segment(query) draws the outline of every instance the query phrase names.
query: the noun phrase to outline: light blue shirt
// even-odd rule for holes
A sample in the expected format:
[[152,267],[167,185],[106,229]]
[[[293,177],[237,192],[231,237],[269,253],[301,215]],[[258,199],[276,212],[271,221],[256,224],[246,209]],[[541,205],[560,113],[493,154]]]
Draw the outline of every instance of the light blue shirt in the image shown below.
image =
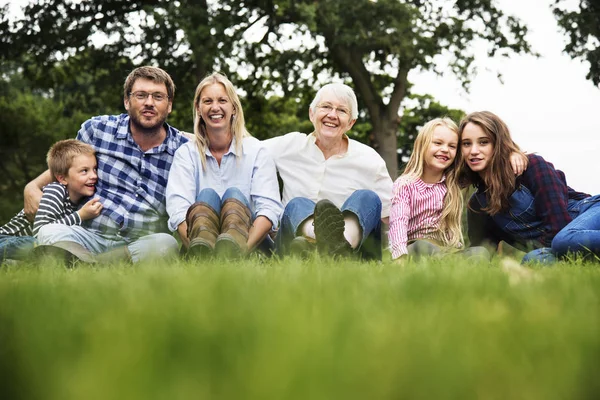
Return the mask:
[[206,152],[206,170],[203,170],[196,142],[190,141],[182,146],[176,151],[169,175],[166,190],[166,204],[169,217],[168,224],[170,230],[175,231],[180,224],[185,221],[187,210],[195,202],[200,191],[206,188],[213,188],[221,197],[228,188],[234,187],[240,190],[248,199],[255,217],[264,216],[272,222],[274,231],[277,228],[283,209],[280,197],[275,165],[271,157],[260,141],[252,137],[243,138],[242,157],[236,157],[235,138],[231,144],[229,150],[223,155],[220,166],[207,147]]

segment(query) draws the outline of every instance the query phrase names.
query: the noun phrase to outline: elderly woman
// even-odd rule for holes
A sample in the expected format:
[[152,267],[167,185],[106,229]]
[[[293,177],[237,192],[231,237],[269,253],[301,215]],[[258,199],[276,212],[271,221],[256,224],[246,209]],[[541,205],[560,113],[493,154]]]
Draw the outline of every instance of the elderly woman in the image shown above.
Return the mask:
[[282,210],[275,166],[270,156],[257,139],[251,137],[245,127],[244,116],[240,100],[231,82],[222,74],[214,73],[201,81],[197,87],[194,100],[194,140],[183,145],[176,151],[170,171],[166,191],[166,204],[169,217],[169,228],[173,231],[177,230],[185,248],[193,255],[208,256],[214,251],[228,257],[246,254],[262,242],[270,231],[276,229]]
[[309,108],[309,117],[315,129],[310,135],[294,132],[262,142],[272,155],[283,183],[283,200],[285,208],[276,242],[279,253],[296,252],[302,253],[312,248],[315,242],[320,253],[335,255],[348,255],[355,253],[371,258],[381,258],[381,221],[387,222],[389,214],[392,182],[383,159],[371,148],[349,138],[346,134],[356,122],[358,111],[356,95],[348,85],[337,84],[327,84],[318,91]]

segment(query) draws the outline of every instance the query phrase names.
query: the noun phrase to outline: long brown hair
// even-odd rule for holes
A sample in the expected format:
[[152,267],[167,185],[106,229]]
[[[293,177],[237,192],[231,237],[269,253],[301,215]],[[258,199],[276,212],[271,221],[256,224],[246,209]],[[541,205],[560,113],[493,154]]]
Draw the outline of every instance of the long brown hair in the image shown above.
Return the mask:
[[[463,198],[460,187],[457,182],[456,177],[456,167],[461,154],[458,150],[456,156],[452,163],[444,172],[446,178],[445,182],[447,190],[444,201],[439,230],[443,233],[444,244],[451,247],[458,247],[463,241],[461,225],[461,220],[463,205]],[[455,123],[449,118],[437,118],[425,124],[418,134],[415,140],[412,153],[403,173],[398,179],[408,182],[412,182],[421,177],[423,174],[425,162],[425,155],[430,146],[435,129],[439,126],[445,127],[458,135],[458,129]]]
[[484,189],[487,197],[487,207],[481,209],[489,214],[494,215],[509,207],[509,200],[516,187],[516,177],[510,164],[510,157],[513,152],[520,152],[519,146],[512,140],[509,129],[503,120],[493,113],[488,111],[470,113],[462,119],[459,126],[459,143],[462,143],[463,130],[468,123],[472,123],[480,127],[490,140],[493,146],[492,156],[486,168],[485,178],[470,169],[466,163],[465,157],[463,157],[458,169],[459,182],[463,187],[471,184],[480,189]]

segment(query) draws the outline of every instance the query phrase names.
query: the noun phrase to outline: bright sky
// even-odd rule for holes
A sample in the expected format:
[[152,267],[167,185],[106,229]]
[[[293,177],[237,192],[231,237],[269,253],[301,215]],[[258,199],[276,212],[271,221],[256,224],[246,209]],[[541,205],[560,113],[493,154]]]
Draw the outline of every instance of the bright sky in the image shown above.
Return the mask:
[[[489,60],[484,55],[476,60],[480,71],[472,82],[470,94],[466,94],[454,77],[440,77],[430,74],[411,74],[410,79],[416,86],[412,89],[417,93],[429,93],[442,103],[450,107],[463,109],[467,112],[485,110],[493,111],[506,121],[516,142],[526,151],[537,153],[565,172],[568,184],[575,189],[593,194],[600,194],[599,160],[600,144],[600,90],[585,78],[587,67],[583,62],[573,60],[562,52],[567,37],[560,32],[549,7],[553,0],[496,0],[501,9],[522,19],[529,28],[529,41],[542,57],[514,56],[510,59]],[[27,0],[12,0],[11,4],[12,12],[16,12]],[[502,72],[504,84],[500,83],[494,71]],[[0,5],[6,4],[7,0],[0,0]],[[578,4],[577,0],[570,0],[572,4]]]
[[[470,94],[465,94],[459,84],[451,77],[437,77],[430,74],[414,74],[409,77],[415,85],[414,92],[431,94],[441,103],[453,108],[459,108],[468,112],[486,110],[494,112],[506,122],[515,141],[522,149],[539,154],[566,174],[568,184],[576,190],[600,195],[600,89],[585,79],[588,67],[582,62],[573,60],[562,52],[567,36],[560,32],[549,6],[554,0],[498,0],[499,8],[524,20],[529,30],[528,40],[541,57],[519,56],[501,60],[478,59],[479,73],[472,83]],[[504,84],[500,83],[493,71],[486,72],[485,68],[498,70],[503,76]]]

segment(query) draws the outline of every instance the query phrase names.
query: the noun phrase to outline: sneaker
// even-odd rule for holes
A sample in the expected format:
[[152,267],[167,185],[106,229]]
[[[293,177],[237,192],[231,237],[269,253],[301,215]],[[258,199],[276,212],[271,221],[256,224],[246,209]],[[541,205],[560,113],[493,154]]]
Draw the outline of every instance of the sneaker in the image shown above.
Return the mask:
[[290,244],[289,249],[290,254],[298,257],[304,259],[308,258],[314,251],[316,247],[316,240],[302,236],[298,236],[293,239]]
[[78,262],[90,263],[91,264],[96,262],[92,253],[80,244],[74,242],[64,241],[57,242],[52,245],[40,245],[35,247],[33,252],[35,257],[43,258],[46,257],[56,259],[70,266]]
[[333,256],[346,256],[351,254],[352,250],[350,245],[346,240],[344,236],[345,224],[343,214],[331,201],[325,199],[320,201],[315,205],[314,220],[314,228],[318,251],[322,254],[329,254]]

